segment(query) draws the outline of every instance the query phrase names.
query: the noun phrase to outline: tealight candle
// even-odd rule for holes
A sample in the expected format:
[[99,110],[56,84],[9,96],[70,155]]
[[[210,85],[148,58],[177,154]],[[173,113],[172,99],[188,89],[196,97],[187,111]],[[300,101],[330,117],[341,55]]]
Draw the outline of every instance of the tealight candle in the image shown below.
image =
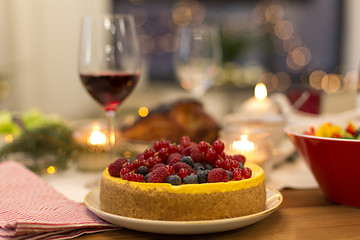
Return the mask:
[[269,132],[257,131],[253,131],[234,128],[225,128],[221,133],[221,138],[224,142],[227,147],[226,152],[231,155],[240,154],[245,156],[247,160],[255,163],[263,167],[267,161],[271,158],[271,142],[269,138],[270,136]]
[[243,103],[240,107],[239,112],[246,115],[259,117],[267,115],[276,113],[279,111],[276,107],[276,106],[272,101],[271,99],[267,97],[267,90],[265,84],[261,83],[259,83],[255,86],[254,93],[254,97],[252,97]]
[[109,138],[107,134],[106,127],[104,123],[96,121],[92,121],[94,122],[82,124],[82,127],[75,131],[75,139],[82,145],[83,149],[77,161],[77,165],[78,169],[83,170],[102,170],[108,166],[109,162],[107,147],[107,142]]

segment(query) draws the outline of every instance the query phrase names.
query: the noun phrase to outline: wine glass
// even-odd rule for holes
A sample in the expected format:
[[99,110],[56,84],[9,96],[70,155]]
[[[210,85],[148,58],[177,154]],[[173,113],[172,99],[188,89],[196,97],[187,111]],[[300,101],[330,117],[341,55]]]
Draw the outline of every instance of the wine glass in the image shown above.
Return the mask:
[[221,48],[218,28],[214,25],[210,25],[202,24],[203,25],[179,27],[176,36],[176,42],[175,44],[177,48],[174,55],[174,64],[176,73],[182,87],[190,92],[194,97],[199,98],[211,87],[219,71],[219,68],[221,64]]
[[82,27],[80,50],[79,67],[80,77],[83,85],[90,95],[101,105],[104,110],[108,125],[108,135],[107,139],[110,156],[115,157],[116,150],[115,145],[116,128],[115,123],[117,108],[129,95],[134,89],[139,79],[140,73],[140,55],[135,27],[134,19],[132,15],[113,15],[109,14],[107,15],[92,17],[84,17]]

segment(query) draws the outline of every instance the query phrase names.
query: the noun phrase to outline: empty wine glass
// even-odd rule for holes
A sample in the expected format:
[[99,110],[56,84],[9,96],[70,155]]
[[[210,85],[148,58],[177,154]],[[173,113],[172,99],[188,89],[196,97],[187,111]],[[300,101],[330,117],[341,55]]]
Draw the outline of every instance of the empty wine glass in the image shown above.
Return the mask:
[[190,91],[193,96],[199,98],[211,87],[219,71],[219,68],[221,64],[221,48],[218,28],[213,25],[204,25],[179,27],[176,36],[176,42],[175,44],[177,48],[174,54],[174,60],[173,58],[176,73],[182,87],[187,90]]
[[85,17],[83,20],[80,49],[79,67],[80,77],[83,85],[88,92],[104,109],[108,124],[108,133],[107,138],[110,156],[114,158],[115,150],[115,125],[116,111],[118,107],[128,96],[134,89],[137,84],[140,73],[140,55],[133,15],[113,15],[112,14],[95,17]]

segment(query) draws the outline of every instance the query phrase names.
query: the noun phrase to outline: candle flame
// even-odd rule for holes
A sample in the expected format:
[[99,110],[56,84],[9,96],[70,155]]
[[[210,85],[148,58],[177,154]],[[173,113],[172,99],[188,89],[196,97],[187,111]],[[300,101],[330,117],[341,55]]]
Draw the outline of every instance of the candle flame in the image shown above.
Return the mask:
[[258,83],[255,87],[254,92],[255,98],[259,100],[263,100],[266,99],[267,95],[267,89],[264,83]]
[[241,135],[240,138],[241,140],[234,141],[231,146],[230,146],[233,151],[237,153],[246,154],[247,152],[254,151],[255,145],[254,147],[254,142],[252,142],[247,139],[247,135]]
[[92,129],[92,131],[90,137],[88,139],[88,143],[92,145],[104,145],[106,142],[106,135],[100,131],[100,127],[96,126],[95,125]]

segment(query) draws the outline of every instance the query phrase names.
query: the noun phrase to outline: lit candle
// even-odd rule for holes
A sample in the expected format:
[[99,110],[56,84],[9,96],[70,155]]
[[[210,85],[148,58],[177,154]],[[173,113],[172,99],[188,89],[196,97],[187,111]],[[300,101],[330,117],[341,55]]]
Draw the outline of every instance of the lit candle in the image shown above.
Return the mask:
[[256,139],[253,141],[245,134],[244,134],[240,136],[240,140],[236,139],[229,145],[228,150],[230,155],[240,154],[245,156],[247,160],[263,166],[264,162],[269,158],[269,150],[268,148],[269,146],[263,138]]
[[79,141],[84,147],[83,152],[82,150],[81,155],[77,160],[77,165],[78,169],[83,170],[102,170],[108,166],[109,162],[109,158],[107,155],[107,141],[109,140],[109,136],[106,134],[106,130],[105,126],[101,123],[97,122],[92,122],[94,123],[84,125],[77,133]]
[[252,97],[245,102],[245,103],[240,106],[240,112],[249,116],[263,116],[276,113],[279,111],[273,103],[270,98],[267,97],[267,90],[265,84],[261,83],[259,83],[255,86],[254,93],[254,97]]
[[93,126],[92,129],[92,131],[90,135],[87,140],[88,144],[91,145],[105,145],[107,140],[106,135],[100,131],[100,127],[98,126]]

